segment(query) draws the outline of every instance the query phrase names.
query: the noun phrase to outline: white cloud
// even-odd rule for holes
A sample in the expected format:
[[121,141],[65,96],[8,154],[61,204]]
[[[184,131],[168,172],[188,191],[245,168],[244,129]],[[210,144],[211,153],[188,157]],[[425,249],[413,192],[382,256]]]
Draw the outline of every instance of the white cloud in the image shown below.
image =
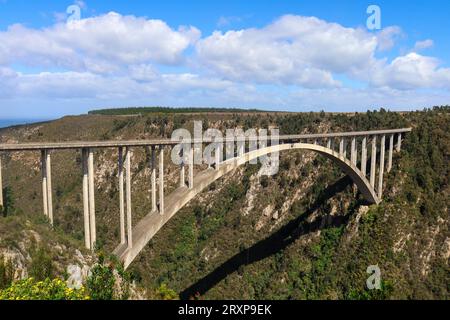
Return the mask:
[[181,27],[177,30],[173,30],[164,22],[160,20],[149,20],[132,16],[124,16],[111,12],[105,15],[73,21],[69,23],[59,23],[49,28],[39,30],[27,28],[18,24],[10,26],[6,32],[0,32],[0,64],[6,65],[15,63],[34,66],[49,67],[58,67],[76,71],[91,71],[99,73],[113,72],[125,65],[147,63],[152,62],[171,65],[179,63],[184,59],[183,52],[200,37],[200,33],[198,29],[191,27]]
[[404,35],[400,27],[396,26],[390,26],[383,29],[377,34],[378,48],[379,51],[386,51],[392,49],[395,45],[395,41],[400,37],[404,36]]
[[333,79],[333,73],[342,73],[357,69],[366,68],[374,59],[373,55],[377,45],[376,37],[362,30],[343,27],[334,23],[328,23],[313,17],[306,17],[286,15],[266,27],[259,29],[254,28],[224,33],[217,31],[210,36],[199,41],[196,45],[196,50],[201,64],[211,69],[220,75],[236,81],[254,81],[262,83],[296,84],[307,87],[334,87],[339,86],[339,82]]
[[417,41],[414,46],[413,51],[416,52],[429,48],[433,47],[434,43],[433,40],[429,39],[428,39],[421,41]]
[[450,89],[450,68],[439,68],[439,61],[434,58],[425,56],[415,53],[409,53],[409,54],[395,58],[391,63],[374,70],[371,79],[372,84],[376,86],[385,86],[405,90],[423,88],[443,88]]

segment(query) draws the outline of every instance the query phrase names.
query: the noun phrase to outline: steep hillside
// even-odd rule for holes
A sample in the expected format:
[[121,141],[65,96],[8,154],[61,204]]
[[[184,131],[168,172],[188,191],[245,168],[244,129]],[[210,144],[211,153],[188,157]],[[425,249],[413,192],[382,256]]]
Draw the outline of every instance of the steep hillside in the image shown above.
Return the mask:
[[[414,131],[406,137],[401,154],[395,154],[393,170],[387,175],[383,203],[367,207],[349,179],[329,161],[312,153],[296,151],[282,153],[279,174],[269,178],[259,176],[259,165],[247,165],[224,177],[179,212],[152,240],[130,267],[143,288],[154,289],[164,284],[178,292],[182,298],[273,299],[322,299],[431,298],[448,299],[450,242],[448,204],[449,195],[450,115],[448,106],[425,111],[408,113],[372,112],[361,114],[238,114],[151,114],[136,116],[91,115],[65,118],[52,122],[0,130],[1,142],[12,142],[129,139],[169,137],[173,129],[182,127],[192,130],[192,120],[203,120],[203,128],[213,127],[221,129],[278,126],[281,134],[390,128],[412,126]],[[7,217],[0,218],[0,229],[11,230],[8,219],[14,219],[18,225],[11,237],[19,240],[24,221],[42,220],[39,161],[39,155],[34,153],[3,155]],[[83,241],[80,153],[64,151],[53,154],[55,221],[56,231],[81,248]],[[117,183],[117,150],[103,150],[95,153],[98,248],[110,252],[119,242],[119,217]],[[133,221],[139,221],[151,208],[148,152],[136,148],[133,152]],[[384,287],[379,291],[366,290],[367,267],[371,265],[379,265]],[[178,170],[166,155],[167,191],[173,190],[178,182]],[[0,246],[6,250],[12,244],[3,237]]]

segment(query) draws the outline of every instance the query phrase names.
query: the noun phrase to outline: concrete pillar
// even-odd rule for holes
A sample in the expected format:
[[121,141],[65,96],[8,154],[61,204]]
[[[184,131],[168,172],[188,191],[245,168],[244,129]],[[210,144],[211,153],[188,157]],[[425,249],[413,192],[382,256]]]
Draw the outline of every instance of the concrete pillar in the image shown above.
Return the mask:
[[131,202],[131,152],[129,148],[126,148],[126,192],[126,202],[127,224],[127,236],[128,248],[132,248],[132,220],[131,213],[132,215],[131,209],[132,211]]
[[221,149],[219,145],[218,145],[215,150],[215,169],[218,170],[219,170],[220,162],[220,155]]
[[328,138],[327,141],[327,148],[330,149],[331,149],[331,138]]
[[164,147],[160,145],[160,154],[159,173],[159,210],[161,215],[165,214],[164,213]]
[[357,158],[356,141],[356,137],[352,137],[351,144],[351,163],[356,166]]
[[94,155],[92,149],[88,149],[88,175],[89,179],[88,183],[89,195],[89,203],[90,225],[90,233],[91,231],[90,239],[91,245],[90,243],[90,247],[93,251],[95,249],[96,235],[96,230],[95,211],[94,176],[95,176],[94,167]]
[[47,181],[46,156],[46,152],[45,150],[41,150],[41,161],[42,181],[42,185],[43,205],[44,216],[48,217],[48,207],[47,188]]
[[46,151],[46,164],[47,184],[47,192],[48,212],[48,217],[51,225],[53,225],[53,212],[52,191],[52,185],[51,164],[51,156],[50,151]]
[[367,137],[363,137],[362,143],[361,158],[361,171],[364,177],[365,175],[366,177],[367,155]]
[[151,163],[151,189],[152,197],[151,195],[152,203],[152,211],[157,211],[156,194],[156,172],[155,155],[156,151],[155,150],[155,146],[152,146]]
[[238,150],[238,157],[240,157],[244,155],[245,151],[245,141],[243,141],[239,143]]
[[180,155],[182,159],[180,167],[180,187],[184,187],[186,185],[185,182],[185,167],[184,158],[183,149],[181,149],[180,154]]
[[340,138],[339,149],[339,156],[342,157],[344,156],[344,138]]
[[2,171],[2,164],[1,153],[0,156],[0,206],[2,207],[4,206],[3,193],[3,188]]
[[383,181],[384,170],[385,156],[385,135],[383,135],[381,139],[380,148],[380,159],[379,166],[380,164],[379,172],[378,191],[378,196],[381,200],[382,195]]
[[387,172],[390,172],[392,168],[393,149],[394,141],[394,134],[392,134],[390,135],[389,144],[388,163],[387,166]]
[[347,152],[347,140],[343,138],[343,157],[346,158]]
[[316,139],[314,139],[313,142],[314,145],[317,145],[318,144],[318,140]]
[[125,206],[124,201],[125,203],[124,196],[124,178],[123,147],[119,147],[118,153],[119,161],[118,165],[119,191],[119,203],[120,225],[120,241],[121,245],[126,243],[125,227]]
[[88,180],[89,180],[88,176],[87,150],[83,148],[82,151],[82,162],[83,184],[83,204],[84,232],[85,246],[87,249],[91,249],[90,230],[90,223],[89,218],[90,220],[89,209],[89,191]]
[[193,182],[194,180],[194,169],[193,171],[194,165],[194,148],[190,148],[189,155],[189,178],[188,183],[189,189],[192,189],[194,184]]
[[376,158],[376,149],[377,151],[376,144],[376,140],[377,140],[376,136],[373,136],[372,139],[372,145],[371,162],[370,181],[370,183],[373,189],[375,186],[375,182]]
[[398,137],[396,151],[399,152],[401,151],[402,134],[403,133],[398,133]]

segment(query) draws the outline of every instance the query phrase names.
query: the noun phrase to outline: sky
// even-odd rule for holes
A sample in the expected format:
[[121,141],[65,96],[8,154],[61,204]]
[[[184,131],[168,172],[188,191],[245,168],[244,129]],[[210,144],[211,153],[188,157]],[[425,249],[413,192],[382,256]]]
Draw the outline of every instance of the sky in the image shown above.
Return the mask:
[[303,0],[217,1],[54,1],[0,0],[0,119],[49,119],[71,114],[82,114],[93,109],[112,107],[151,106],[194,107],[234,107],[289,111],[365,111],[369,109],[411,110],[450,104],[450,44],[448,23],[450,16],[450,1],[422,1]]

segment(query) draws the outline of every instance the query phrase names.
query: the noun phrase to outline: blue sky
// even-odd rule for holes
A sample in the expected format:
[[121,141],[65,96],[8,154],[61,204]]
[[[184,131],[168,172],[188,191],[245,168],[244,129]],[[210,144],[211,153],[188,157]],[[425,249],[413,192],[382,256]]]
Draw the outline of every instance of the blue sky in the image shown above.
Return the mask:
[[[450,104],[450,44],[447,27],[450,16],[450,1],[327,1],[323,0],[307,1],[163,1],[48,1],[0,0],[0,119],[15,118],[51,118],[69,114],[79,114],[95,108],[146,105],[238,107],[296,111],[324,110],[333,111],[361,111],[383,106],[395,110],[414,109],[437,104]],[[381,8],[381,30],[368,30],[366,9],[371,3]],[[81,19],[71,26],[67,21],[66,8],[74,3],[80,7]]]

